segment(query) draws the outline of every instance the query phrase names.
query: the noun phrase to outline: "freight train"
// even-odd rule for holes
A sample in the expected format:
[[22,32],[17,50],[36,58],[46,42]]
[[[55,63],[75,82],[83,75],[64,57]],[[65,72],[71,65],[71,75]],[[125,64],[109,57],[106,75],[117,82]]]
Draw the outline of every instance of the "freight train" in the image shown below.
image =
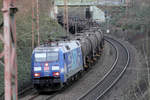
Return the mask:
[[86,30],[82,33],[79,33],[71,37],[59,41],[55,41],[47,44],[41,45],[37,47],[33,50],[32,57],[31,70],[32,82],[35,88],[39,90],[43,89],[58,90],[65,86],[67,84],[71,81],[79,77],[83,72],[83,71],[88,69],[97,59],[100,55],[102,51],[104,44],[104,40],[102,31],[96,27],[94,28],[95,27],[91,28],[89,29],[91,30]]

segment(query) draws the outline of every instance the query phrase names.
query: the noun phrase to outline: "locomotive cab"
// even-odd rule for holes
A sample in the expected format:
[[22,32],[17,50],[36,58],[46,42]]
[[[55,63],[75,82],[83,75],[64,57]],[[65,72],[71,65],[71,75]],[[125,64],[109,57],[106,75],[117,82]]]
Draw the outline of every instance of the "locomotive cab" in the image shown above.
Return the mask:
[[44,50],[43,48],[41,49],[39,48],[35,49],[32,55],[32,81],[34,86],[38,86],[38,88],[42,86],[42,87],[44,86],[48,86],[53,87],[53,85],[63,83],[63,76],[64,66],[63,61],[64,59],[62,55],[63,55],[61,49],[57,48],[44,47]]
[[35,48],[32,54],[32,63],[31,68],[32,82],[35,88],[36,87],[38,89],[42,89],[39,87],[51,87],[53,91],[56,88],[62,88],[65,83],[66,83],[73,77],[80,72],[83,71],[82,53],[81,48],[79,41],[64,41],[59,43],[55,46],[43,46]]

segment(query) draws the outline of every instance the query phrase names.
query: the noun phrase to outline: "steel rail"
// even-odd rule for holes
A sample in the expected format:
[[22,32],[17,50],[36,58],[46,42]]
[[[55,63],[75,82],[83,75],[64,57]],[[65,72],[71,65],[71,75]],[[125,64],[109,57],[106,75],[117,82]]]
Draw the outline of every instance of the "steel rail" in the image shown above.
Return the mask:
[[33,96],[32,96],[27,100],[36,100],[38,97],[43,96],[43,99],[45,100],[49,100],[55,97],[58,93],[56,93],[49,95],[41,95],[37,92],[35,92]]
[[[128,65],[130,60],[130,55],[128,49],[122,44],[120,42],[109,37],[106,37],[105,36],[105,41],[109,42],[112,46],[113,44],[113,47],[117,47],[115,45],[117,44],[115,44],[111,41],[110,40],[111,39],[115,41],[122,47],[123,47],[127,54],[127,61],[125,65],[125,66],[121,72],[120,71],[118,76],[115,80],[111,80],[114,82],[110,83],[108,84],[111,84],[107,87],[109,88],[107,88],[103,91],[102,92],[97,98],[96,96],[96,100],[98,100],[107,92],[108,92],[109,89],[115,85],[115,84],[121,77],[124,73],[127,68]],[[92,91],[96,90],[97,86],[101,86],[100,85],[102,86],[104,84],[100,84],[106,79],[109,78],[109,74],[111,74],[111,72],[115,71],[113,69],[117,66],[118,58],[116,62],[117,63],[114,63],[111,69],[98,83],[92,87],[89,91],[84,94],[79,98],[77,99],[80,100],[81,100],[87,97],[90,93],[95,93]],[[116,48],[117,52],[118,54],[118,48]],[[107,38],[108,38],[110,39],[108,40]]]
[[33,86],[27,86],[29,87],[25,88],[22,90],[18,92],[18,97],[20,97],[25,94],[34,89]]
[[104,75],[100,81],[88,90],[88,91],[78,98],[78,100],[80,100],[87,96],[92,90],[96,88],[96,86],[100,84],[106,77],[107,79],[107,77],[112,71],[115,67],[115,66],[117,63],[119,56],[118,52],[118,48],[112,43],[108,41],[105,39],[105,41],[109,42],[114,48],[116,52],[116,57],[114,62],[110,70]]
[[[130,60],[130,54],[128,50],[123,44],[116,40],[114,41],[118,42],[126,51],[127,55],[128,59],[127,57],[127,62],[123,70],[113,83],[100,95],[95,99],[98,100],[108,91],[118,82],[121,77],[121,75],[122,77],[125,72],[129,64]],[[110,39],[115,40],[111,38],[110,38]],[[110,37],[106,37],[108,38]]]
[[47,97],[45,100],[50,100],[56,96],[58,94],[56,93],[52,95]]
[[37,91],[36,93],[33,93],[35,94],[28,99],[29,100],[33,100],[40,96]]

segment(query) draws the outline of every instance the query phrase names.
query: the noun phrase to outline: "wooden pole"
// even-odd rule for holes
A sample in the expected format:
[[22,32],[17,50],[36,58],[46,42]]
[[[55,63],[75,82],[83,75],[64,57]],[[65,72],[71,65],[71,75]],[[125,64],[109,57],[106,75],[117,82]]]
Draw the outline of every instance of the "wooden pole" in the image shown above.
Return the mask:
[[68,1],[66,0],[64,0],[64,27],[66,28],[67,32],[68,33],[69,33],[69,29],[68,20],[68,4],[67,6]]
[[34,45],[35,37],[34,30],[35,24],[34,22],[35,18],[35,14],[34,16],[35,12],[35,9],[34,11],[35,7],[35,0],[32,0],[32,49],[34,49]]
[[38,45],[40,45],[40,38],[39,25],[39,0],[37,0],[36,4],[37,2],[37,17],[36,15],[37,19],[36,18],[37,21],[37,27],[38,39]]

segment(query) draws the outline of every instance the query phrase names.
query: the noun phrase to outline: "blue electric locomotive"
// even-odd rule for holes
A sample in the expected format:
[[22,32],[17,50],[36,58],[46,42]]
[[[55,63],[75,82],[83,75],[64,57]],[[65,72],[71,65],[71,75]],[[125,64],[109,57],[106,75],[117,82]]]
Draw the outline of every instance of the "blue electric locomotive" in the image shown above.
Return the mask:
[[39,87],[49,87],[53,89],[62,87],[70,78],[78,73],[78,72],[83,71],[83,64],[81,47],[80,42],[76,40],[73,40],[69,41],[61,41],[52,43],[48,45],[42,45],[34,49],[32,55],[32,59],[31,72],[33,85],[38,89],[42,89]]

